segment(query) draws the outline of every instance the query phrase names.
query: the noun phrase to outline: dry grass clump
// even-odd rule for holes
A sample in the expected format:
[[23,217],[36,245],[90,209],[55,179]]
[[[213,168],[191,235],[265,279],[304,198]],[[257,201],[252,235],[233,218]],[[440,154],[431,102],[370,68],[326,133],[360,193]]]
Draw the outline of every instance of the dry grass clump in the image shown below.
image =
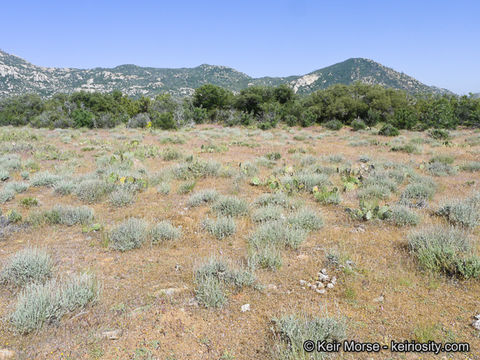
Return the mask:
[[16,286],[24,286],[32,282],[41,283],[46,281],[52,274],[53,263],[49,254],[43,250],[35,248],[25,248],[11,256],[7,261],[5,265],[0,272],[0,283],[9,284]]

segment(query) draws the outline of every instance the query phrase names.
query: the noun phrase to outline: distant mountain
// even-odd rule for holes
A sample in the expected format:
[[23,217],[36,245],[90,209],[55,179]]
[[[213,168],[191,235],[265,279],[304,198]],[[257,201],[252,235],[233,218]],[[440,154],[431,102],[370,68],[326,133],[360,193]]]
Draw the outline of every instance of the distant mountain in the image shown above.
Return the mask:
[[411,77],[384,66],[372,60],[360,58],[353,58],[301,76],[254,78],[228,67],[203,64],[194,68],[179,68],[175,69],[142,67],[134,65],[123,65],[112,68],[79,69],[71,68],[47,68],[34,65],[16,56],[0,51],[0,97],[29,93],[36,93],[44,97],[63,92],[68,93],[79,90],[109,92],[118,89],[131,96],[152,96],[166,91],[175,96],[183,96],[192,94],[195,88],[207,83],[218,85],[234,91],[238,91],[252,85],[276,86],[282,84],[289,84],[298,94],[307,94],[334,84],[351,84],[358,81],[370,84],[378,84],[388,87],[405,90],[410,93],[450,93],[449,91],[426,85]]
[[472,97],[475,98],[480,98],[480,93],[476,93],[472,94]]

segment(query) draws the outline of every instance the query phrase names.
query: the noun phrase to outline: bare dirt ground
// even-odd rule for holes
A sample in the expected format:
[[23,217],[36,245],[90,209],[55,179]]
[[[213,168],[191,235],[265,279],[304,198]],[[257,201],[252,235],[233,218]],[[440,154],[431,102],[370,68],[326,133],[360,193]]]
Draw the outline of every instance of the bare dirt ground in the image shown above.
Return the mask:
[[[37,331],[26,335],[17,334],[7,319],[15,307],[17,290],[5,286],[0,293],[0,316],[4,319],[0,331],[0,347],[14,350],[18,359],[273,359],[272,318],[292,313],[322,316],[326,314],[346,318],[348,339],[386,343],[396,340],[433,338],[436,342],[459,341],[470,343],[471,353],[442,355],[374,353],[338,354],[339,359],[396,359],[443,358],[480,359],[480,333],[472,327],[473,316],[480,313],[480,283],[476,280],[463,281],[421,271],[407,250],[407,236],[412,227],[398,227],[381,220],[363,221],[355,220],[345,211],[345,207],[358,207],[357,190],[342,193],[342,201],[337,205],[320,205],[309,192],[298,192],[291,196],[321,213],[325,224],[320,230],[312,232],[297,250],[284,250],[282,267],[276,271],[257,269],[255,274],[263,289],[246,288],[228,295],[228,303],[221,309],[208,309],[195,302],[194,268],[206,258],[214,254],[245,265],[248,254],[248,237],[257,226],[248,216],[238,217],[236,234],[220,241],[201,228],[201,221],[212,212],[210,206],[190,208],[186,205],[191,194],[180,195],[176,190],[183,181],[172,180],[170,194],[162,195],[152,186],[137,194],[132,205],[115,208],[106,200],[91,204],[85,204],[74,195],[58,196],[48,187],[32,187],[0,206],[3,214],[13,209],[21,213],[25,222],[31,212],[50,208],[56,204],[87,205],[95,210],[95,222],[102,224],[104,230],[84,232],[81,226],[49,225],[31,226],[0,239],[0,265],[16,252],[28,246],[36,246],[47,250],[55,259],[55,273],[60,276],[87,271],[94,273],[103,286],[99,300],[83,309],[66,315],[58,323],[45,325]],[[353,132],[348,128],[334,133],[321,128],[258,130],[206,125],[176,132],[123,129],[105,130],[64,130],[2,129],[2,143],[7,154],[17,153],[25,164],[30,158],[40,165],[36,172],[46,170],[78,176],[96,170],[96,158],[112,154],[137,140],[139,145],[157,149],[174,148],[186,155],[215,160],[237,172],[240,163],[253,162],[267,153],[278,152],[282,156],[271,169],[258,164],[258,178],[262,181],[270,176],[275,168],[299,165],[299,155],[312,155],[326,166],[359,168],[359,155],[366,155],[374,162],[390,161],[407,165],[420,174],[427,174],[423,167],[433,155],[446,154],[454,156],[456,166],[480,159],[480,133],[469,130],[455,131],[449,146],[430,140],[426,133],[403,132],[400,138],[383,137],[370,132]],[[156,245],[145,244],[140,248],[124,252],[113,250],[106,243],[107,233],[114,225],[131,216],[142,218],[151,223],[165,219],[182,228],[182,236],[177,240]],[[433,177],[439,188],[427,208],[418,210],[422,220],[418,228],[443,221],[430,213],[446,199],[464,198],[478,189],[479,173],[459,170],[455,175]],[[233,195],[252,203],[260,194],[273,191],[267,186],[251,186],[249,177],[237,182],[232,178],[219,176],[198,179],[192,192],[213,187],[222,194]],[[324,295],[300,287],[299,281],[313,279],[319,270],[325,267],[338,277],[338,284]],[[148,158],[134,158],[134,168],[144,168],[152,174],[181,160],[165,161],[159,156]],[[353,270],[347,272],[326,264],[326,255],[333,251],[354,264]],[[407,143],[413,139],[423,139],[417,153],[391,152],[392,142]],[[38,198],[39,207],[26,208],[19,202],[26,197]],[[179,137],[186,141],[182,144],[162,144],[161,139]],[[101,335],[107,330],[119,330],[118,339],[112,340]],[[210,144],[218,145],[220,152],[204,152],[201,147]],[[394,203],[403,189],[398,189],[386,202]],[[340,163],[332,163],[327,157],[342,154]],[[21,179],[19,171],[12,171],[9,181]],[[336,172],[329,177],[340,187],[340,176]],[[167,288],[177,288],[171,296],[161,291]],[[249,303],[251,311],[241,312],[241,305]],[[472,235],[478,244],[479,233],[477,228]],[[14,148],[12,144],[31,144]]]

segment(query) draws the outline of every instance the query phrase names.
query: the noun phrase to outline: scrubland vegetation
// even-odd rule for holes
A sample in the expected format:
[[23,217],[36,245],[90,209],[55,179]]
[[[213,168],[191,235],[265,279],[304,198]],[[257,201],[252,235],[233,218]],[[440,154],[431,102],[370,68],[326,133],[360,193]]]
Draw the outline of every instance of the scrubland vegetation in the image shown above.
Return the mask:
[[[350,87],[336,87],[298,99],[287,89],[249,89],[235,95],[218,88],[203,87],[181,105],[164,96],[153,100],[127,98],[121,95],[73,94],[43,101],[26,103],[5,99],[0,107],[1,120],[18,104],[25,107],[3,123],[30,126],[0,128],[0,304],[0,348],[12,349],[22,359],[310,359],[302,349],[304,339],[376,341],[429,338],[438,342],[467,341],[473,349],[480,349],[479,332],[470,325],[479,308],[475,300],[480,289],[480,191],[478,184],[480,133],[472,129],[453,129],[458,125],[475,126],[475,101],[450,98],[412,99],[399,92],[357,85]],[[218,124],[202,124],[191,127],[177,116],[178,109],[189,110],[196,123],[215,121],[243,127],[225,127]],[[360,99],[346,107],[345,99],[352,94],[363,94]],[[386,358],[381,354],[357,354],[359,359]],[[162,124],[169,120],[179,130],[165,131]],[[338,113],[333,114],[332,96],[337,96]],[[82,127],[78,129],[44,129],[32,127]],[[106,125],[120,125],[111,129],[87,129]],[[316,353],[313,358],[324,359],[326,354]],[[459,111],[461,106],[467,106],[472,112]],[[378,104],[364,108],[367,101]]]

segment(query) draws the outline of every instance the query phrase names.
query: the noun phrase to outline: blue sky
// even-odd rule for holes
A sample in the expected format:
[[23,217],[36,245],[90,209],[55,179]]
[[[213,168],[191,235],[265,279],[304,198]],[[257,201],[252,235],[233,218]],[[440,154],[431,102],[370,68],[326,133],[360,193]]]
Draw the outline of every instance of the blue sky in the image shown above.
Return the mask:
[[99,66],[110,67],[127,63],[156,67],[192,67],[204,63],[229,66],[253,76],[282,76],[303,74],[355,56],[369,58],[412,76],[427,84],[447,88],[458,93],[480,92],[480,1],[408,0],[360,0],[352,1],[330,0],[301,0],[145,1],[98,0],[68,1],[38,1],[3,1],[0,25],[0,48],[41,66],[90,68]]

